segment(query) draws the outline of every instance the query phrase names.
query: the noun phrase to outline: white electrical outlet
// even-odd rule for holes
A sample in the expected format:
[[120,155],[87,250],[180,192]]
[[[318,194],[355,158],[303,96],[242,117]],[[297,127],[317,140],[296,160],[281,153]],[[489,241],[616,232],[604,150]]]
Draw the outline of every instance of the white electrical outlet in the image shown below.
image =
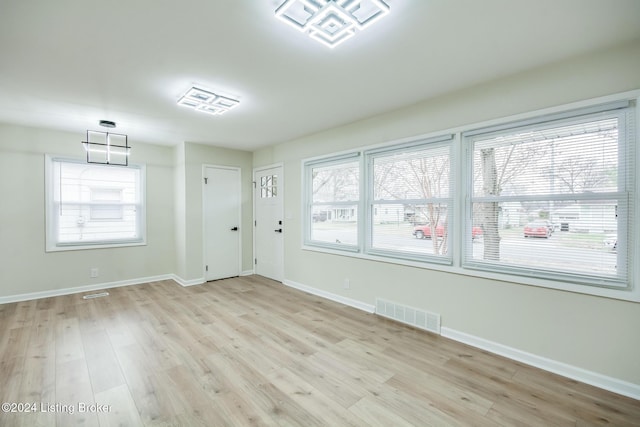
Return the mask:
[[93,278],[97,278],[99,276],[99,272],[98,268],[91,268],[90,273],[90,277]]
[[343,289],[350,289],[350,279],[346,278],[345,278],[343,282]]

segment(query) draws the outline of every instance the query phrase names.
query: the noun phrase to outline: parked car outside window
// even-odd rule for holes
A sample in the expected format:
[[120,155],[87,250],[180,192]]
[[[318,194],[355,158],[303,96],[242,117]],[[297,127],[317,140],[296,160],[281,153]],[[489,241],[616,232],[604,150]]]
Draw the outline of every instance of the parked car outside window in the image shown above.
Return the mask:
[[[431,226],[427,224],[425,225],[419,225],[415,226],[412,234],[419,239],[429,239],[432,237],[431,232]],[[482,235],[483,231],[481,227],[474,226],[472,229],[472,238],[475,239]],[[438,238],[442,238],[445,233],[445,229],[443,225],[439,225],[435,227],[435,233]]]
[[549,238],[551,234],[553,227],[550,222],[546,221],[537,221],[527,224],[524,228],[524,238],[532,237],[536,237]]

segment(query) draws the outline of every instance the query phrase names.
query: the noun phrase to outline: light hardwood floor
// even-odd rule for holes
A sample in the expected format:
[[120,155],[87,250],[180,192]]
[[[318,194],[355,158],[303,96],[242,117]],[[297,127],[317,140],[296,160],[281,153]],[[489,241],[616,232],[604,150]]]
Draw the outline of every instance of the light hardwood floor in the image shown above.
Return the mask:
[[[0,305],[0,401],[32,405],[33,413],[0,412],[0,426],[245,426],[264,425],[313,426],[449,426],[539,425],[543,426],[640,425],[640,402],[582,384],[424,332],[289,288],[256,275],[213,282],[185,289],[171,281],[112,289],[108,297],[90,300],[74,295]],[[81,404],[99,404],[98,408],[83,408]]]

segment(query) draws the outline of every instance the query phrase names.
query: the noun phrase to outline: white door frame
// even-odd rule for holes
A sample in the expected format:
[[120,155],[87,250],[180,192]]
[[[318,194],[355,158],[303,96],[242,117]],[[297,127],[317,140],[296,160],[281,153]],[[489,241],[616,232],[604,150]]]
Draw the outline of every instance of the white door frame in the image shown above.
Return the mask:
[[[257,172],[273,168],[281,168],[282,172],[282,177],[279,192],[282,196],[281,197],[283,208],[283,222],[284,220],[284,174],[284,166],[283,162],[276,163],[253,168],[252,178],[253,180],[252,209],[253,218],[252,222],[253,226],[253,247],[252,260],[253,264],[252,268],[254,275],[256,272],[256,267],[255,263],[256,257],[256,234],[255,230],[256,218],[256,207],[257,187],[256,174]],[[283,263],[282,268],[282,279],[284,282],[284,272],[285,268],[284,263],[284,253],[283,253],[282,260]],[[283,246],[283,252],[284,252],[284,244]]]
[[238,207],[239,247],[238,259],[239,261],[239,275],[242,274],[242,237],[243,230],[242,219],[242,169],[239,167],[220,165],[206,164],[202,164],[201,178],[202,222],[202,269],[203,277],[206,283],[207,273],[206,269],[207,261],[207,256],[205,236],[206,236],[206,215],[205,194],[206,190],[205,185],[205,174],[207,168],[211,168],[237,171],[240,183],[240,203]]

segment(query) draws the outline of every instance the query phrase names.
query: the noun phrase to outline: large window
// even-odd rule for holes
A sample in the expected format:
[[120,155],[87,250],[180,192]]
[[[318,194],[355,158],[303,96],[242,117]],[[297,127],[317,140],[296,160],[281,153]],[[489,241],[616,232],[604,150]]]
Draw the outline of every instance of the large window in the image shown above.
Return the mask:
[[90,164],[69,160],[47,157],[47,250],[58,250],[138,244],[144,243],[144,219],[143,168],[139,166],[120,167]]
[[622,108],[591,114],[577,114],[571,118],[542,121],[538,123],[518,125],[504,129],[474,132],[465,138],[472,148],[471,201],[468,214],[473,224],[484,229],[483,242],[468,247],[465,257],[467,266],[556,279],[567,279],[608,286],[626,286],[628,271],[628,241],[630,226],[630,211],[633,195],[630,163],[634,146],[628,143],[627,121],[633,117],[630,109]]
[[636,149],[636,110],[634,101],[621,101],[481,128],[462,130],[458,134],[411,141],[355,151],[349,154],[305,161],[304,245],[310,249],[335,250],[370,259],[386,258],[397,262],[477,276],[612,296],[621,290],[633,290],[632,277],[637,274],[638,244]]
[[450,194],[451,188],[450,137],[446,137],[444,142],[425,142],[416,145],[395,147],[378,151],[366,152],[369,170],[370,197],[369,210],[369,231],[370,241],[368,252],[376,254],[408,258],[429,259],[434,262],[451,263],[450,232],[453,226]]

